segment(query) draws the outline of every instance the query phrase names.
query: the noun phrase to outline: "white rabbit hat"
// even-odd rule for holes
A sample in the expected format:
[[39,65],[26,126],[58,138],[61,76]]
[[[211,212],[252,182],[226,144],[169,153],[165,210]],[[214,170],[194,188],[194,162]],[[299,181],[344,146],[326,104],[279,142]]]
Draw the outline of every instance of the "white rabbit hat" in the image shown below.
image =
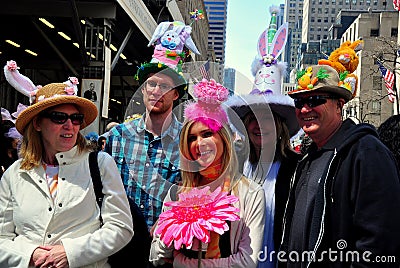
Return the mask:
[[187,82],[183,76],[182,65],[183,60],[186,56],[184,50],[184,46],[191,50],[196,54],[200,54],[190,35],[192,30],[191,26],[179,21],[172,22],[161,22],[157,27],[148,45],[149,46],[154,45],[154,52],[150,62],[141,64],[134,78],[138,80],[139,84],[143,84],[147,79],[149,74],[161,72],[172,78],[178,91],[180,98],[184,95],[187,89]]
[[[228,114],[230,121],[235,122],[234,118],[238,116],[242,121],[248,113],[257,109],[265,107],[266,112],[272,111],[281,117],[286,124],[288,128],[290,136],[293,137],[300,129],[295,113],[294,101],[291,97],[281,94],[281,82],[282,78],[285,74],[286,68],[286,63],[277,60],[281,54],[286,44],[288,31],[288,24],[284,23],[277,30],[276,17],[280,9],[275,6],[270,6],[271,19],[269,27],[260,35],[258,42],[258,55],[254,60],[252,66],[252,72],[255,77],[253,89],[246,95],[237,95],[231,96],[225,104],[229,107]],[[276,77],[267,83],[265,81],[274,75]],[[233,110],[236,114],[232,114]]]

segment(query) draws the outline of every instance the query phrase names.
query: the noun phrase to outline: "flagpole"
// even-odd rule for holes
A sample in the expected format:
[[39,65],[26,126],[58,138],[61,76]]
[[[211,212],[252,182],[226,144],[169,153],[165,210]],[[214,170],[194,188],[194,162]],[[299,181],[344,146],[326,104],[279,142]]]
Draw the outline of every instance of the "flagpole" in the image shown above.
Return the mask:
[[[397,114],[400,114],[399,107],[399,98],[397,90],[396,79],[396,70],[395,70],[392,72],[393,76],[393,85],[391,89],[392,92],[394,92],[394,94],[390,92],[387,86],[386,87],[388,91],[389,94],[387,95],[395,95],[396,105],[397,110]],[[383,66],[386,70],[386,72],[390,71],[389,69],[384,66],[383,62],[381,62],[375,55],[374,58],[378,64],[378,65]],[[381,69],[381,73],[386,84],[385,78],[386,74],[384,75]]]
[[396,94],[396,100],[397,114],[400,114],[399,107],[399,96],[396,83],[397,78],[396,77],[397,75],[395,71],[394,75],[395,73],[394,78],[394,90]]

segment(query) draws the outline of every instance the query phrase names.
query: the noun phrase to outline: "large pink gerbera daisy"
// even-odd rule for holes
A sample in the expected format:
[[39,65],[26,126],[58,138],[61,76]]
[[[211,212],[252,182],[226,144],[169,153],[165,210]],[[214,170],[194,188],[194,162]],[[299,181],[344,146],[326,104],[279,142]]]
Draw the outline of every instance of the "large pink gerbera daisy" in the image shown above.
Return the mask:
[[161,240],[169,247],[174,240],[174,246],[176,250],[180,249],[183,243],[190,250],[194,237],[205,243],[210,242],[210,231],[213,231],[221,235],[230,228],[226,222],[239,220],[238,214],[239,209],[232,206],[231,204],[238,201],[237,197],[221,191],[219,187],[213,192],[209,194],[209,186],[202,189],[194,188],[188,192],[179,194],[179,201],[166,202],[165,206],[171,207],[171,209],[162,213],[159,218],[158,227],[155,233],[160,235]]

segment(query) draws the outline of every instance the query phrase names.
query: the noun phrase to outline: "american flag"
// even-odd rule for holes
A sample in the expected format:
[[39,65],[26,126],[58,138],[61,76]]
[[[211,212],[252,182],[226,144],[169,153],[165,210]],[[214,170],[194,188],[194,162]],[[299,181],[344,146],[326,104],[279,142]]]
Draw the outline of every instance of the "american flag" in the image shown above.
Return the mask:
[[202,76],[202,78],[204,78],[208,80],[210,79],[209,71],[210,67],[210,64],[208,60],[207,62],[203,64],[200,68],[200,72]]
[[393,90],[395,76],[393,72],[392,72],[386,68],[378,61],[377,63],[379,67],[379,69],[385,82],[385,85],[387,89],[388,93],[388,97],[389,101],[393,103],[395,100],[396,94]]

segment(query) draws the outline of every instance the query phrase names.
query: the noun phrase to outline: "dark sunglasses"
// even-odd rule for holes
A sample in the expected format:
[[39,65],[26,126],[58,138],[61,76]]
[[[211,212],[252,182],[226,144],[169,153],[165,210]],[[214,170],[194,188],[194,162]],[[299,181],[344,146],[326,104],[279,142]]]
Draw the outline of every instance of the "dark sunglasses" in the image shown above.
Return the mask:
[[294,98],[294,103],[296,108],[298,109],[302,109],[302,106],[303,108],[306,103],[308,107],[313,108],[321,105],[326,103],[328,99],[336,99],[332,96],[328,96],[316,95],[315,96],[311,96],[306,98]]
[[72,124],[76,125],[80,125],[83,123],[84,115],[82,114],[77,113],[69,115],[66,113],[54,111],[53,112],[47,113],[43,113],[42,116],[46,118],[49,118],[53,123],[58,124],[63,124],[69,119],[71,120]]

